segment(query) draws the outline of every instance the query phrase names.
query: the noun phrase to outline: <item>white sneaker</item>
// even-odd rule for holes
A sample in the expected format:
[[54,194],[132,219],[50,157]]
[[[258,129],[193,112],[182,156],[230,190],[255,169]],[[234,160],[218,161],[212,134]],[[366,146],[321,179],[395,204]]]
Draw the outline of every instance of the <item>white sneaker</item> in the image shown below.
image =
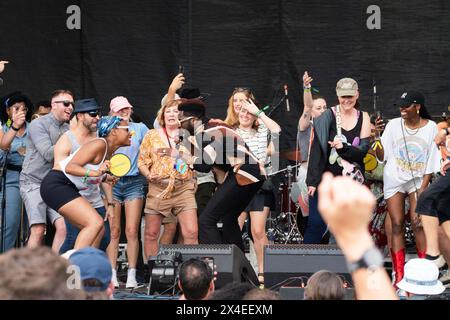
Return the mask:
[[132,269],[128,269],[127,276],[126,288],[135,288],[139,285],[138,284],[136,280],[136,269],[134,268],[130,268]]
[[443,283],[444,287],[449,288],[450,288],[450,273],[448,269],[444,270],[441,273],[439,280],[440,281]]
[[111,281],[113,284],[115,288],[119,288],[119,283],[117,277],[117,273],[116,269],[112,269],[112,276]]

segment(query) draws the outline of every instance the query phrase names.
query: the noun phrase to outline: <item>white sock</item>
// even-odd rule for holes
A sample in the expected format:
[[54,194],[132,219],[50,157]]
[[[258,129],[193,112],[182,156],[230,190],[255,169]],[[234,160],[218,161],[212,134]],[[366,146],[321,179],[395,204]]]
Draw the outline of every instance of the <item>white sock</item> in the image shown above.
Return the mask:
[[128,278],[129,277],[135,278],[136,274],[136,268],[129,268],[127,274]]

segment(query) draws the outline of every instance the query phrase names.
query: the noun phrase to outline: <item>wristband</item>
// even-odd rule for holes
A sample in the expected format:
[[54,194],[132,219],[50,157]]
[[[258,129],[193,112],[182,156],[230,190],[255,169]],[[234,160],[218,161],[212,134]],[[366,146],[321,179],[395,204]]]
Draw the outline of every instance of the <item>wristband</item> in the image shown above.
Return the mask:
[[15,131],[16,131],[16,132],[20,130],[20,128],[17,128],[13,126],[15,125],[11,124],[10,128]]
[[263,112],[264,114],[264,111],[262,110],[258,110],[258,111],[255,115],[258,119]]
[[107,205],[108,206],[113,206],[111,207],[115,208],[115,203],[108,202]]
[[82,180],[84,184],[86,182],[88,177],[89,177],[89,174],[91,170],[89,169],[88,168],[83,179]]

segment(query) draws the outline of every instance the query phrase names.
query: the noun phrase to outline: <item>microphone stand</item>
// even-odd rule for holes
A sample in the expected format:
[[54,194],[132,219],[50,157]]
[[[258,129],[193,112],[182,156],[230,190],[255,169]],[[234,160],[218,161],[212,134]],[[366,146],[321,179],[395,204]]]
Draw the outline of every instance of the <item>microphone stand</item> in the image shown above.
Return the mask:
[[275,111],[277,110],[286,99],[286,97],[288,96],[284,95],[283,96],[279,102],[274,106],[267,116],[270,117],[274,112]]
[[6,215],[5,211],[6,205],[6,174],[7,170],[6,168],[7,162],[7,158],[9,154],[9,149],[5,150],[4,151],[4,159],[5,159],[1,166],[0,179],[1,180],[0,187],[0,191],[2,191],[1,204],[1,222],[0,235],[1,233],[0,240],[0,253],[4,253],[5,251],[5,239],[6,219]]

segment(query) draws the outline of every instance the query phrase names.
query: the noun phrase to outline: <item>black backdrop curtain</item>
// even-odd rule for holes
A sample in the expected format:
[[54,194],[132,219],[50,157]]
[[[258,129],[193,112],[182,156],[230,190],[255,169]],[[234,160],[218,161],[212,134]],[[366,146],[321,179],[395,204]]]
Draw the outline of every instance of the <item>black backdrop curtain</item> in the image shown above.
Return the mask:
[[[386,118],[398,116],[398,111],[391,105],[404,90],[414,87],[425,94],[430,112],[435,116],[447,110],[450,81],[449,1],[378,1],[381,11],[381,30],[369,30],[366,26],[367,8],[372,2],[365,0],[343,1],[267,0],[253,1],[231,0],[130,0],[126,1],[110,0],[1,0],[0,5],[0,59],[11,60],[2,76],[5,85],[0,88],[0,95],[19,89],[29,94],[33,101],[47,98],[53,89],[68,88],[79,98],[95,97],[107,109],[110,100],[119,94],[128,97],[137,112],[150,127],[161,100],[180,64],[184,66],[188,84],[212,95],[207,100],[209,116],[224,118],[228,97],[236,86],[252,87],[258,99],[264,104],[275,105],[283,95],[282,84],[288,83],[291,111],[287,112],[283,104],[272,116],[282,124],[286,140],[292,140],[295,135],[295,127],[302,108],[299,79],[306,69],[314,76],[314,84],[332,105],[336,100],[334,90],[337,80],[343,77],[354,77],[360,85],[362,110],[372,111],[372,82],[377,81],[378,105]],[[81,30],[70,30],[66,27],[67,9],[71,4],[81,7]]]

